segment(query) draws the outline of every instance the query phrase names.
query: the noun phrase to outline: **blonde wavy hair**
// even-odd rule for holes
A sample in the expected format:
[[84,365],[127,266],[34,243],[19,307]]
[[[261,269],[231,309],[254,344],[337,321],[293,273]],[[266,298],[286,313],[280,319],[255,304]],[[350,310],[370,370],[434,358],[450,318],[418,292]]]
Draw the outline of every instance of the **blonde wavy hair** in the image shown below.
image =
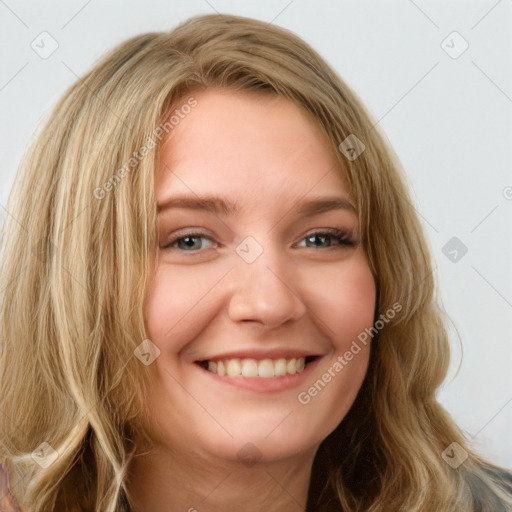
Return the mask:
[[[155,168],[159,165],[161,144],[141,155],[140,151],[177,107],[205,88],[216,87],[281,95],[309,113],[337,152],[360,217],[362,242],[378,287],[376,318],[398,301],[403,309],[373,340],[369,370],[357,398],[346,417],[320,447],[314,462],[307,504],[307,511],[499,512],[512,509],[511,485],[506,472],[478,457],[434,395],[447,374],[449,348],[444,315],[437,303],[429,251],[396,156],[355,94],[311,47],[289,31],[251,19],[226,14],[193,17],[169,32],[147,33],[131,38],[108,53],[66,92],[37,132],[23,158],[9,200],[2,238],[0,329],[0,454],[10,473],[12,489],[23,511],[130,511],[126,481],[132,457],[146,438],[144,426],[150,417],[143,404],[149,383],[146,368],[133,353],[146,337],[143,310],[146,287],[153,267],[156,244]],[[366,150],[352,162],[337,147],[352,133],[365,143]],[[467,452],[469,457],[455,470],[440,455],[454,441]],[[42,464],[37,455],[50,454],[51,464]]]

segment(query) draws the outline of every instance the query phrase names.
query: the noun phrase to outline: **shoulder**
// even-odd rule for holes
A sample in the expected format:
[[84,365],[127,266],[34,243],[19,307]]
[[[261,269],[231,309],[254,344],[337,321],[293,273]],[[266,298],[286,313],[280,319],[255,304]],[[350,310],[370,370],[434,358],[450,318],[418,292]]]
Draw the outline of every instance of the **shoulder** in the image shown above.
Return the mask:
[[498,467],[490,467],[487,471],[492,479],[506,491],[512,495],[512,472]]
[[484,512],[490,510],[493,512],[512,512],[512,473],[501,468],[490,465],[480,467],[480,471],[470,478],[470,484],[474,505],[474,512]]
[[8,471],[6,467],[3,463],[0,463],[0,512],[21,512],[16,500],[10,489],[9,476]]

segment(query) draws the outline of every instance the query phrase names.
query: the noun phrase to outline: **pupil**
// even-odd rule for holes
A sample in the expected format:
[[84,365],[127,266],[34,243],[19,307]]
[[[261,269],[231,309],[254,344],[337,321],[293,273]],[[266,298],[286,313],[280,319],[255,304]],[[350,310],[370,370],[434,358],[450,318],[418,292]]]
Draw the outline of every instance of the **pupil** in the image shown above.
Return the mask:
[[313,241],[320,241],[320,243],[315,245],[329,245],[325,243],[327,242],[327,237],[324,236],[314,235],[310,237],[309,238],[310,242],[314,244],[315,242]]
[[188,237],[183,238],[183,242],[186,247],[188,248],[192,248],[194,247],[196,238],[194,237],[186,236]]

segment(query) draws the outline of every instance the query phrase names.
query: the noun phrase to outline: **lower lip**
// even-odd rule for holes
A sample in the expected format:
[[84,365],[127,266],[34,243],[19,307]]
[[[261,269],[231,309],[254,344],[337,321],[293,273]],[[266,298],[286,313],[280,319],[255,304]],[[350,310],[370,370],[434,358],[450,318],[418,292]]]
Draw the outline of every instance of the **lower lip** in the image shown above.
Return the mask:
[[290,374],[282,376],[269,378],[255,377],[233,377],[221,376],[216,373],[209,371],[202,367],[196,364],[199,369],[208,376],[215,381],[222,384],[226,384],[251,391],[261,393],[274,393],[294,388],[300,386],[311,373],[317,365],[321,358],[319,357],[306,365],[303,371],[295,374]]

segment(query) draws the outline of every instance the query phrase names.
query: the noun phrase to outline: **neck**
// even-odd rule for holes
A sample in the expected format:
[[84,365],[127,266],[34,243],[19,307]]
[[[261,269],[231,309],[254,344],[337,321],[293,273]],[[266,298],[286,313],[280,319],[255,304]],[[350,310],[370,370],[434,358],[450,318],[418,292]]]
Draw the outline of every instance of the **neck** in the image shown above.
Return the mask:
[[274,461],[258,461],[253,465],[247,462],[218,460],[197,454],[171,453],[162,448],[135,457],[130,467],[127,488],[127,493],[133,512],[224,512],[239,511],[242,507],[245,512],[280,512],[284,510],[291,512],[305,512],[312,466],[317,447],[286,460]]

